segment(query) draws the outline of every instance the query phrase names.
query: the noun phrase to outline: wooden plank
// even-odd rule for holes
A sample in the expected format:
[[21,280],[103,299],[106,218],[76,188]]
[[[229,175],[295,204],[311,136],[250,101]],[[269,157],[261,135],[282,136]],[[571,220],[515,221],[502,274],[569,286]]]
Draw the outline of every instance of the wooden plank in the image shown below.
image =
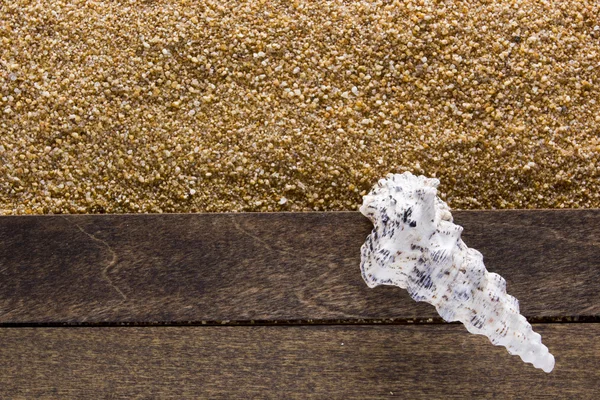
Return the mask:
[[597,399],[600,376],[600,324],[540,324],[535,327],[556,357],[556,368],[550,375],[524,363],[516,356],[510,356],[504,348],[492,346],[485,337],[468,334],[460,325],[251,327],[148,327],[60,328],[0,328],[0,398],[153,398],[170,399],[193,398],[320,398],[359,399],[396,397],[407,398],[560,398]]
[[[357,212],[324,213],[108,215],[0,217],[0,324],[55,323],[183,323],[187,321],[314,320],[408,319],[437,317],[435,310],[427,304],[414,302],[403,290],[393,287],[367,288],[359,274],[360,247],[371,228],[368,221]],[[483,252],[487,268],[506,277],[509,292],[520,299],[522,312],[530,318],[571,317],[597,318],[600,314],[600,241],[600,210],[529,210],[525,211],[473,211],[455,212],[455,221],[464,226],[465,243]]]

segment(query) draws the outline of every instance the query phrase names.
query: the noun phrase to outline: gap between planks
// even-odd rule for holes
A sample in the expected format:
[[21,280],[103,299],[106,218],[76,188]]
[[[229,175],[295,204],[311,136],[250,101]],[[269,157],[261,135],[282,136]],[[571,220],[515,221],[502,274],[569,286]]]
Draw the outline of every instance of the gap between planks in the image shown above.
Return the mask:
[[[86,322],[59,322],[37,323],[0,323],[0,328],[51,327],[55,328],[84,327],[167,327],[236,326],[319,326],[327,325],[334,326],[357,326],[402,325],[461,325],[461,322],[447,322],[439,318],[426,318],[422,319],[411,319],[407,320],[401,319],[369,320],[354,319],[350,320],[277,320],[223,321],[194,321],[154,322],[150,321],[136,322],[102,322],[98,323]],[[582,316],[584,317],[550,317],[528,318],[528,322],[534,326],[541,324],[577,324],[600,323],[600,317]]]

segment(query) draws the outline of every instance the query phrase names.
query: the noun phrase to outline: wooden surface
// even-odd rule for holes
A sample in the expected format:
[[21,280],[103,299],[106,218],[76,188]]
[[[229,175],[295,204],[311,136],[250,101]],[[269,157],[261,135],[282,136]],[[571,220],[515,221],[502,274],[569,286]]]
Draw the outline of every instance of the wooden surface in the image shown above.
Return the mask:
[[489,343],[487,338],[468,334],[462,325],[440,323],[433,307],[412,301],[404,291],[394,287],[366,288],[359,271],[360,247],[371,227],[359,213],[130,215],[0,217],[0,399],[59,398],[168,398],[359,398],[597,398],[600,370],[600,210],[541,210],[537,211],[474,211],[453,213],[457,224],[464,225],[464,242],[482,252],[488,270],[500,273],[508,281],[508,292],[520,299],[521,308],[556,358],[556,369],[548,375]]
[[[372,226],[360,213],[343,213],[312,213],[156,215],[115,215],[0,217],[0,324],[47,323],[143,323],[149,321],[176,323],[208,321],[338,320],[439,318],[433,307],[412,301],[405,291],[391,287],[367,288],[360,274],[360,248]],[[506,277],[508,292],[520,300],[522,313],[529,318],[560,317],[600,317],[600,212],[596,210],[565,210],[561,211],[501,211],[455,212],[455,222],[464,226],[464,239],[467,245],[482,251],[487,268]]]
[[407,399],[478,398],[495,396],[499,398],[546,398],[597,399],[600,370],[598,362],[600,351],[600,330],[597,324],[543,324],[535,326],[556,356],[556,371],[547,374],[509,355],[504,348],[492,346],[485,337],[468,334],[461,325],[429,325],[408,326],[190,327],[17,328],[0,329],[1,398],[8,398],[7,393],[38,399],[47,397],[64,398],[159,398],[163,399],[202,398],[316,398],[357,399],[397,397]]

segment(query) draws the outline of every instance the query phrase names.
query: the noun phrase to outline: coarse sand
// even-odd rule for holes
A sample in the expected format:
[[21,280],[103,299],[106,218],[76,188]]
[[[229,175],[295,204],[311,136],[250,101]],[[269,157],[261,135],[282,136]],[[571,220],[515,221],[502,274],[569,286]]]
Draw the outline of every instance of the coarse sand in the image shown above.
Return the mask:
[[442,196],[454,209],[600,207],[600,1],[572,1],[197,1],[114,1],[0,0],[0,214],[356,210],[369,188],[388,172],[409,172],[439,177]]

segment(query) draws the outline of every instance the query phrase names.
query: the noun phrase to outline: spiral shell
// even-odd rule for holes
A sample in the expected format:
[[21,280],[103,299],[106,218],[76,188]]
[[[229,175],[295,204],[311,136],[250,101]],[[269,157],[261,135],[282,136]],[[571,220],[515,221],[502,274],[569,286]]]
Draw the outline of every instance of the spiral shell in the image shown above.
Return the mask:
[[519,312],[518,299],[506,293],[506,282],[500,275],[488,272],[483,263],[483,256],[479,251],[467,247],[461,238],[462,227],[454,224],[449,206],[436,195],[439,180],[406,173],[400,174],[391,174],[378,182],[368,195],[364,196],[360,212],[372,221],[374,228],[361,249],[361,271],[366,284],[372,288],[379,285],[395,285],[407,290],[413,300],[426,302],[435,306],[440,316],[447,322],[461,321],[470,333],[486,335],[494,345],[505,346],[510,354],[520,356],[522,360],[550,373],[554,366],[554,358],[541,342],[541,337]]

